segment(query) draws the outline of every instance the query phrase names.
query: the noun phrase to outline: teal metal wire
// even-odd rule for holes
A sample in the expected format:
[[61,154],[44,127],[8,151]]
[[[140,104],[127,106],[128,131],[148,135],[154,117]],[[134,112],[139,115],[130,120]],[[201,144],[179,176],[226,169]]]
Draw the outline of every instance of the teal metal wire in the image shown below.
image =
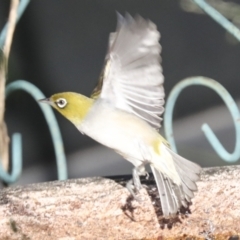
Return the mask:
[[[27,7],[30,1],[31,0],[21,0],[19,4],[18,9],[17,21],[19,21],[19,20]],[[4,45],[6,37],[7,30],[8,24],[6,24],[3,29],[0,36],[0,46],[2,49],[3,44]]]
[[16,181],[20,176],[22,172],[22,143],[21,134],[17,133],[14,133],[12,137],[12,170],[11,174],[10,174],[4,170],[0,160],[0,179],[9,184],[12,183],[16,182]]
[[233,153],[227,152],[213,132],[207,123],[202,125],[202,129],[205,135],[209,142],[220,157],[224,160],[228,162],[234,162],[238,160],[240,156],[240,115],[238,107],[234,100],[225,88],[221,84],[214,80],[209,78],[203,77],[191,77],[181,81],[177,84],[175,86],[172,90],[169,96],[167,101],[166,106],[164,117],[164,125],[166,137],[170,144],[172,149],[177,152],[176,144],[175,143],[172,124],[173,112],[176,101],[180,93],[187,87],[194,85],[198,85],[205,86],[212,89],[214,91],[220,96],[228,108],[233,119],[234,124],[236,132],[236,140],[235,149]]
[[[50,106],[46,105],[38,104],[43,112],[49,128],[51,135],[54,147],[56,157],[58,177],[59,180],[63,180],[67,179],[67,171],[66,156],[65,156],[63,143],[59,127],[52,109]],[[13,183],[18,179],[21,174],[22,170],[22,141],[21,134],[15,132],[12,137],[12,170],[11,174],[10,174],[4,170],[0,160],[0,179],[7,183]],[[9,84],[6,88],[6,97],[13,92],[17,90],[22,90],[29,93],[36,101],[45,97],[41,91],[37,87],[30,83],[23,80],[19,80]],[[30,1],[31,0],[21,0],[18,9],[18,15],[17,20],[19,20],[26,8]],[[4,45],[6,36],[7,28],[7,23],[0,34],[0,48],[2,49]]]
[[233,24],[220,13],[206,2],[207,1],[201,0],[193,0],[197,5],[211,17],[220,25],[224,28],[231,34],[239,41],[240,41],[240,30]]
[[[38,104],[40,107],[44,115],[48,125],[51,135],[54,147],[56,158],[58,174],[58,179],[63,180],[67,179],[67,170],[66,159],[64,151],[63,143],[58,124],[52,109],[49,105]],[[42,92],[38,88],[32,84],[26,81],[22,80],[18,80],[6,86],[6,98],[11,93],[17,90],[22,90],[28,93],[37,101],[40,99],[46,98]],[[16,160],[13,154],[13,166],[16,166],[22,168],[22,159],[18,156],[17,152],[21,149],[21,142],[19,134],[13,134],[13,150],[16,155]],[[14,182],[22,171],[15,170],[14,173],[14,167],[13,170],[12,176],[6,177],[6,173],[5,176],[4,181],[8,182]],[[3,169],[0,168],[0,176],[2,176]]]
[[[206,124],[202,124],[202,129],[206,137],[213,148],[216,152],[224,161],[229,162],[236,162],[240,157],[240,115],[239,110],[234,100],[224,87],[219,83],[214,80],[204,77],[191,77],[181,81],[173,88],[167,100],[166,105],[164,117],[164,126],[166,137],[170,144],[173,150],[177,151],[173,133],[172,124],[173,112],[176,101],[178,97],[182,90],[189,86],[196,85],[201,85],[210,88],[216,92],[222,98],[229,110],[233,119],[234,124],[236,133],[236,142],[234,151],[231,153],[227,152],[213,132],[210,127]],[[211,17],[231,34],[240,41],[240,30],[215,9],[209,5],[206,1],[202,0],[192,0],[200,7]]]

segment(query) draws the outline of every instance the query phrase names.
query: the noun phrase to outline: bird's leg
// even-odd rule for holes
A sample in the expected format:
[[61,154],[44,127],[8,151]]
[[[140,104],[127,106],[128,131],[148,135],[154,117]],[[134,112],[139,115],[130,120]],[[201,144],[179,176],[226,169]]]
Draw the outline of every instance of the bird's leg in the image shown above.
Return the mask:
[[150,162],[150,161],[152,157],[150,153],[148,148],[140,141],[139,143],[138,141],[138,147],[140,152],[142,156],[142,160],[143,158],[144,160],[141,165],[140,165],[137,167],[139,175],[143,176],[145,175],[147,180],[149,178],[149,174],[145,169],[145,165]]
[[136,195],[134,191],[134,190],[138,193],[142,187],[140,179],[140,176],[142,176],[146,175],[147,180],[149,177],[149,175],[147,171],[146,173],[145,166],[148,162],[149,163],[150,158],[151,160],[151,155],[149,152],[149,150],[142,141],[140,141],[136,139],[135,142],[137,148],[142,156],[143,161],[141,161],[139,165],[135,166],[135,168],[133,168],[132,173],[133,178],[129,181],[128,182],[126,185],[127,188],[134,198],[136,199]]
[[132,173],[133,179],[132,177],[133,181],[133,184],[137,192],[139,192],[142,187],[140,179],[140,175],[141,175],[139,171],[138,172],[138,167],[134,168],[133,167]]
[[128,181],[126,185],[126,187],[132,196],[136,199],[137,199],[136,195],[134,191],[133,179],[132,179]]
[[133,196],[135,200],[139,201],[139,199],[136,195],[136,193],[138,193],[142,187],[139,175],[137,168],[133,168],[132,173],[133,178],[127,182],[126,186],[131,195]]
[[142,164],[134,168],[133,167],[132,174],[132,179],[127,182],[126,186],[129,191],[133,197],[137,200],[139,199],[136,196],[135,190],[138,193],[142,187],[140,179],[140,176],[147,175],[147,177],[149,176],[148,172],[145,171],[145,166],[146,162],[144,161]]

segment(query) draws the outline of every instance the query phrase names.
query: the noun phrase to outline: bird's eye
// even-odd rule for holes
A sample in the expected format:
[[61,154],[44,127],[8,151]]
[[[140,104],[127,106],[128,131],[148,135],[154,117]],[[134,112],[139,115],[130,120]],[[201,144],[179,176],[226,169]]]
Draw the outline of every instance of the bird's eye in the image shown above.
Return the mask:
[[64,108],[67,104],[67,103],[66,99],[62,98],[59,98],[56,102],[57,106],[60,108]]

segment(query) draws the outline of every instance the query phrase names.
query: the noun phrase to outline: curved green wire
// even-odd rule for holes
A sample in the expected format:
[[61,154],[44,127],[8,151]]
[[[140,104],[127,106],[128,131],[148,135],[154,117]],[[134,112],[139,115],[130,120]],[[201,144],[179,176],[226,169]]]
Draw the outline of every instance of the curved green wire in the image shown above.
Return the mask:
[[[30,1],[31,0],[21,0],[19,4],[18,9],[17,21],[19,21],[19,20],[24,12]],[[0,38],[0,48],[2,48],[5,42],[6,36],[7,31],[8,23],[6,24],[5,25],[1,33]]]
[[[67,168],[66,159],[64,151],[63,143],[58,124],[52,109],[49,105],[38,104],[40,107],[44,115],[48,125],[51,135],[54,147],[56,157],[58,176],[58,180],[63,180],[67,179]],[[4,181],[8,183],[12,183],[16,181],[19,176],[20,176],[22,168],[22,162],[21,137],[19,133],[17,135],[16,132],[13,136],[12,150],[13,154],[12,159],[12,168],[13,170],[11,174],[6,173],[0,164],[0,176]],[[6,86],[6,98],[13,92],[17,90],[22,90],[30,94],[36,101],[40,99],[45,98],[44,94],[35,86],[27,81],[22,80],[18,80]]]
[[[199,77],[191,77],[183,80],[175,86],[171,92],[166,104],[166,107],[164,117],[164,125],[166,136],[173,150],[177,151],[174,139],[172,127],[172,119],[174,106],[177,98],[183,89],[189,86],[194,85],[200,85],[208,87],[218,93],[223,100],[227,106],[231,114],[233,119],[236,132],[236,142],[234,151],[231,153],[227,152],[215,135],[211,129],[207,124],[202,124],[202,129],[205,135],[212,146],[216,152],[224,161],[231,162],[236,162],[240,157],[240,123],[239,121],[240,117],[239,110],[235,102],[231,96],[224,87],[217,82],[209,78]],[[192,0],[201,8],[220,25],[224,28],[237,39],[240,41],[240,30],[220,13],[206,2],[207,1],[201,0]]]
[[181,81],[177,84],[175,86],[172,90],[167,100],[166,105],[164,117],[164,128],[166,137],[170,144],[172,149],[177,152],[177,150],[174,138],[172,124],[172,119],[174,107],[177,99],[180,93],[187,87],[194,85],[198,85],[205,86],[212,89],[214,91],[220,96],[228,108],[233,119],[234,124],[236,133],[236,139],[235,150],[231,153],[227,152],[220,142],[211,129],[208,124],[202,124],[202,130],[209,142],[212,146],[218,155],[224,160],[228,162],[235,162],[239,159],[240,155],[240,115],[238,107],[234,100],[225,88],[221,84],[214,80],[209,78],[198,76],[200,77],[191,77]]
[[239,41],[240,41],[240,30],[232,23],[227,19],[220,13],[206,2],[203,0],[193,0],[195,3],[213,19],[220,25],[224,28],[231,34]]
[[[48,124],[53,142],[56,157],[57,165],[58,176],[59,180],[63,180],[67,179],[67,170],[66,159],[64,151],[63,143],[58,124],[52,110],[50,106],[44,105],[38,104],[42,110]],[[15,132],[12,137],[12,173],[10,174],[4,171],[0,160],[0,178],[7,183],[13,183],[18,179],[21,174],[22,170],[22,145],[21,134]],[[41,91],[36,87],[34,85],[23,80],[19,80],[9,84],[6,88],[6,97],[11,93],[16,90],[23,90],[27,92],[37,101],[37,100],[45,97]],[[24,12],[30,1],[31,0],[21,0],[18,8],[18,12],[17,21],[19,20]],[[6,35],[7,29],[8,24],[6,24],[3,29],[0,35],[0,48],[2,49],[5,42]]]

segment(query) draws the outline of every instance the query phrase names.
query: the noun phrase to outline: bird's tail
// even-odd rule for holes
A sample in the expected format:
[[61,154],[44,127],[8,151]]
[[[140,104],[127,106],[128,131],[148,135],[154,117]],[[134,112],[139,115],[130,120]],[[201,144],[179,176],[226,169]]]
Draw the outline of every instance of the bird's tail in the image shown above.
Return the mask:
[[[172,216],[176,214],[179,210],[181,206],[187,207],[187,202],[190,202],[194,195],[194,191],[197,191],[197,187],[196,182],[199,178],[199,175],[201,170],[200,166],[178,155],[165,145],[164,146],[167,154],[167,158],[171,157],[171,161],[175,167],[176,171],[178,175],[179,183],[176,183],[175,179],[173,179],[165,174],[159,168],[152,164],[150,165],[158,188],[163,214],[166,217]],[[163,154],[162,158],[167,160]]]

